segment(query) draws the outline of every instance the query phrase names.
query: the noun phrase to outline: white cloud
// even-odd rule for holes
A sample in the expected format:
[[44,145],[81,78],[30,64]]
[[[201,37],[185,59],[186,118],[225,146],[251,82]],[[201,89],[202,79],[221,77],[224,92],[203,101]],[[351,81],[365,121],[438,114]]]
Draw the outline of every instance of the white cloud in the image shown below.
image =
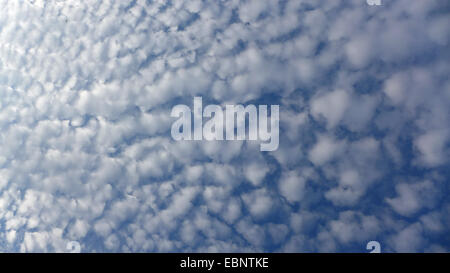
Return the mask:
[[250,193],[242,195],[242,198],[248,209],[251,215],[257,219],[261,219],[265,217],[271,213],[275,211],[275,202],[266,189],[259,189],[261,190],[256,190]]
[[311,104],[311,112],[313,116],[317,119],[324,117],[328,128],[335,127],[341,120],[348,106],[349,102],[349,96],[347,92],[343,90],[336,90],[334,91],[315,98]]
[[449,157],[449,153],[448,144],[450,140],[448,131],[444,130],[438,131],[430,131],[425,134],[418,137],[415,141],[415,146],[418,150],[421,156],[419,158],[419,162],[426,166],[438,166],[448,161]]
[[281,195],[285,197],[289,202],[298,202],[302,200],[305,194],[305,186],[307,178],[306,171],[303,174],[303,176],[296,172],[292,170],[290,173],[284,174],[280,180],[279,188]]
[[313,163],[318,165],[322,165],[329,161],[333,159],[334,156],[338,153],[344,148],[345,143],[335,140],[328,136],[319,136],[318,142],[312,148],[309,153],[309,158]]
[[398,213],[405,216],[410,216],[417,212],[421,209],[425,207],[432,208],[437,200],[436,199],[438,193],[435,187],[432,182],[429,181],[419,182],[420,183],[408,184],[404,183],[396,185],[396,191],[398,196],[394,198],[387,198],[386,202]]
[[356,213],[352,211],[346,211],[339,214],[339,219],[330,222],[331,233],[340,241],[344,243],[348,243],[354,241],[359,242],[363,242],[377,236],[381,229],[379,222],[377,218],[373,216],[367,216],[360,213]]
[[417,252],[420,248],[425,242],[422,234],[423,230],[422,226],[419,224],[412,224],[399,232],[391,238],[392,242],[391,244],[396,252]]

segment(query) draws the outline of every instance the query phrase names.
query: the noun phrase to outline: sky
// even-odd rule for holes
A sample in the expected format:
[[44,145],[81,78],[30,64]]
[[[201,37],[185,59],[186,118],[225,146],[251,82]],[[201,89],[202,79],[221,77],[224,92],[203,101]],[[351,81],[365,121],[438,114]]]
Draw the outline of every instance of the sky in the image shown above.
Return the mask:
[[[78,242],[82,252],[367,252],[368,241],[379,241],[382,252],[450,252],[450,49],[450,2],[443,0],[381,0],[381,5],[368,5],[365,0],[179,0],[175,1],[155,0],[115,1],[111,0],[0,0],[0,252],[66,252],[68,242]],[[204,104],[279,105],[279,147],[274,151],[262,151],[256,141],[175,141],[171,135],[173,105],[184,104],[192,107],[194,97],[202,97]]]

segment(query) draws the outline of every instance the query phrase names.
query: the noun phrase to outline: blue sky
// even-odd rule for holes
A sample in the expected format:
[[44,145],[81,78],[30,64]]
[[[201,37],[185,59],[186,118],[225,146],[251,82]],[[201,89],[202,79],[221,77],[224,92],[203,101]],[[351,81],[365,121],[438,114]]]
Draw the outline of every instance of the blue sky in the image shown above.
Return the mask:
[[[374,240],[380,242],[382,252],[448,252],[450,248],[449,162],[450,157],[449,2],[442,0],[381,0],[381,6],[370,6],[363,0],[245,0],[114,1],[0,0],[0,252],[66,252],[67,242],[78,241],[83,252],[367,252],[366,243]],[[173,141],[170,132],[174,119],[170,115],[172,107],[181,103],[192,106],[194,96],[202,96],[204,104],[280,104],[280,141],[277,151],[261,152],[259,144],[251,141]]]

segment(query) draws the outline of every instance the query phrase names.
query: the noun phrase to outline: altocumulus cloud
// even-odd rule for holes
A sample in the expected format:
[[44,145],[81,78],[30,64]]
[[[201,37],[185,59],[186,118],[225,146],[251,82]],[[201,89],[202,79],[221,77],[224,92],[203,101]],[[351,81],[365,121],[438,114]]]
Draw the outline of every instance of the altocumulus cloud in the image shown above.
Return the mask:
[[[68,241],[79,241],[84,252],[253,251],[365,251],[367,241],[378,240],[386,252],[449,251],[450,204],[449,199],[450,129],[449,2],[445,1],[383,1],[383,6],[368,6],[365,0],[320,0],[124,1],[0,0],[0,250],[7,252],[63,252]],[[180,103],[190,105],[194,96],[201,96],[207,104],[280,104],[280,146],[275,152],[261,152],[257,144],[250,142],[175,142],[170,135],[170,107]]]

